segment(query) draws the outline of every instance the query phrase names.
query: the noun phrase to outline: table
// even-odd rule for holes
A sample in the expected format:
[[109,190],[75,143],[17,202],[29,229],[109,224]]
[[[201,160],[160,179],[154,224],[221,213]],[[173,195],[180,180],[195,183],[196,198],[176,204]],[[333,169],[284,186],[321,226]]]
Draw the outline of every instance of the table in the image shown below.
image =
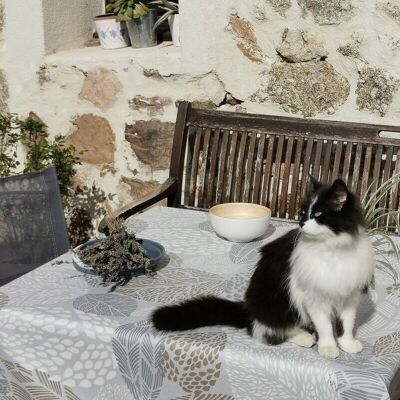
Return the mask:
[[[328,360],[320,357],[315,348],[307,349],[288,343],[273,347],[256,343],[244,331],[226,327],[205,328],[181,333],[162,334],[154,330],[148,320],[150,312],[159,305],[171,303],[202,294],[211,294],[238,300],[242,297],[258,256],[258,248],[294,226],[288,223],[274,222],[262,240],[238,245],[216,237],[204,212],[156,207],[130,220],[128,225],[141,237],[159,241],[168,251],[155,277],[141,276],[112,293],[101,285],[98,277],[80,273],[73,267],[71,252],[0,288],[0,399],[14,399],[122,400],[129,399],[225,400],[288,399],[326,400],[335,399],[389,399],[389,385],[396,400],[399,392],[394,378],[400,362],[400,283],[383,264],[376,274],[376,288],[363,297],[357,320],[358,336],[364,344],[364,351],[356,356],[342,352],[337,360]],[[388,261],[398,269],[397,259],[387,253]]]

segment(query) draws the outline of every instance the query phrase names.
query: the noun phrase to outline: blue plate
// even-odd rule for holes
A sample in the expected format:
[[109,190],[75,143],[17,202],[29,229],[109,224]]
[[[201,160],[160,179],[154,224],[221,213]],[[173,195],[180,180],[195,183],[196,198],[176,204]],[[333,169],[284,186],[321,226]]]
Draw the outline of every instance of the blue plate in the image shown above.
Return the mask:
[[[162,257],[165,253],[165,249],[162,245],[157,242],[147,239],[141,239],[137,238],[137,241],[141,244],[150,260],[150,266],[152,267],[156,266]],[[74,266],[78,271],[94,275],[96,274],[94,270],[90,267],[83,263],[79,258],[76,252],[92,245],[103,239],[92,239],[83,244],[79,245],[74,249],[73,258],[73,262]]]

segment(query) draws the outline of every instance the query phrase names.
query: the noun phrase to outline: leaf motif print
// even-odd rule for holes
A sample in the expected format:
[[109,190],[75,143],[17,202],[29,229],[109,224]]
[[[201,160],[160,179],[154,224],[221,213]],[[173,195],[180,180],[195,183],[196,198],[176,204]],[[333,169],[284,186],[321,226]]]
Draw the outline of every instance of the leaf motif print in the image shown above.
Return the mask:
[[232,386],[232,394],[234,398],[245,398],[255,400],[275,399],[296,400],[300,399],[315,400],[339,400],[336,391],[336,379],[328,361],[324,359],[314,350],[301,348],[291,344],[284,344],[277,346],[269,346],[256,342],[243,331],[232,331],[228,335],[228,339],[224,355],[224,366]]
[[210,222],[208,221],[202,221],[198,226],[199,229],[206,232],[214,233],[214,230]]
[[16,363],[14,363],[4,360],[0,360],[1,371],[3,371],[3,376],[8,380],[7,393],[7,397],[1,397],[12,400],[24,399],[35,400],[79,400],[79,399],[68,386],[63,385],[58,381],[50,378],[50,375],[44,372],[36,370],[29,370]]
[[128,231],[133,233],[136,234],[146,230],[148,228],[149,224],[145,221],[141,219],[137,218],[132,218],[128,220],[126,224]]
[[7,305],[9,301],[9,297],[4,293],[0,292],[0,309],[1,309]]
[[395,353],[400,353],[400,331],[381,337],[375,342],[374,347],[374,355],[379,356],[389,355]]
[[232,396],[225,394],[201,394],[193,396],[191,395],[186,395],[178,397],[174,400],[235,400]]
[[117,360],[119,369],[130,392],[135,400],[153,400],[157,399],[160,393],[163,379],[160,367],[161,361],[161,352],[162,340],[164,336],[153,329],[145,326],[138,326],[135,324],[129,324],[118,327],[112,341],[113,352]]
[[225,346],[226,340],[226,334],[222,332],[215,332],[187,333],[170,336],[165,340],[162,361],[162,366],[165,376],[170,380],[179,384],[185,392],[191,393],[197,396],[209,392],[211,388],[215,386],[221,373],[221,362],[220,355]]
[[218,295],[222,293],[224,288],[224,280],[221,276],[193,269],[185,268],[176,268],[168,266],[157,272],[156,277],[146,276],[140,276],[132,280],[125,286],[116,288],[116,292],[129,296],[135,299],[151,302],[166,304],[175,302],[201,295]]
[[254,241],[256,242],[234,244],[231,249],[229,254],[232,262],[236,264],[256,264],[260,257],[259,250],[262,243],[258,241]]
[[90,294],[78,297],[73,303],[73,307],[78,310],[82,311],[86,313],[108,316],[127,317],[137,308],[137,302],[134,300],[128,297],[120,295],[108,293],[109,294]]

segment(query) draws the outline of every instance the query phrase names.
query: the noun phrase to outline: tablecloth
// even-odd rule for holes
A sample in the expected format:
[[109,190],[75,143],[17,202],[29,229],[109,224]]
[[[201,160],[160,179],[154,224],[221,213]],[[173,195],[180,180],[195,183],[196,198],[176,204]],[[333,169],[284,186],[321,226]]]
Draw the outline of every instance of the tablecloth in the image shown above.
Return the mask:
[[258,257],[259,247],[295,226],[287,223],[273,222],[264,238],[250,243],[232,243],[216,236],[209,222],[207,213],[163,207],[156,207],[129,220],[128,227],[140,237],[159,241],[166,248],[166,255],[160,263],[156,276],[142,276],[132,279],[129,284],[112,292],[101,284],[101,278],[79,272],[74,268],[71,252],[0,288],[0,399],[137,400],[187,400],[191,399],[208,400],[358,399],[362,400],[389,399],[389,386],[393,397],[397,399],[396,373],[400,362],[400,283],[397,276],[398,262],[394,255],[388,252],[379,256],[375,287],[363,296],[357,319],[357,336],[364,344],[363,352],[354,355],[341,352],[338,359],[328,360],[321,357],[315,347],[307,350],[288,343],[277,346],[268,346],[255,342],[245,331],[227,327],[209,327],[185,332],[165,334],[154,330],[148,319],[152,310],[161,304],[168,304],[199,295],[210,294],[236,300],[241,300]]

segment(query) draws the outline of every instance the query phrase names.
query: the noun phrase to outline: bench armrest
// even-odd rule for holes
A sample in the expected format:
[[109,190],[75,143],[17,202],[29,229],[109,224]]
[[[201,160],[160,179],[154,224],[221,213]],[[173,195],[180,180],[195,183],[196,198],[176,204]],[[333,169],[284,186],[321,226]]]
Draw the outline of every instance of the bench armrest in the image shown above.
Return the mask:
[[111,219],[121,218],[125,220],[131,216],[168,197],[173,194],[177,191],[179,186],[177,178],[170,177],[155,191],[149,195],[139,200],[133,202],[127,205],[107,216],[103,218],[98,227],[98,231],[102,233],[108,234],[107,224]]

